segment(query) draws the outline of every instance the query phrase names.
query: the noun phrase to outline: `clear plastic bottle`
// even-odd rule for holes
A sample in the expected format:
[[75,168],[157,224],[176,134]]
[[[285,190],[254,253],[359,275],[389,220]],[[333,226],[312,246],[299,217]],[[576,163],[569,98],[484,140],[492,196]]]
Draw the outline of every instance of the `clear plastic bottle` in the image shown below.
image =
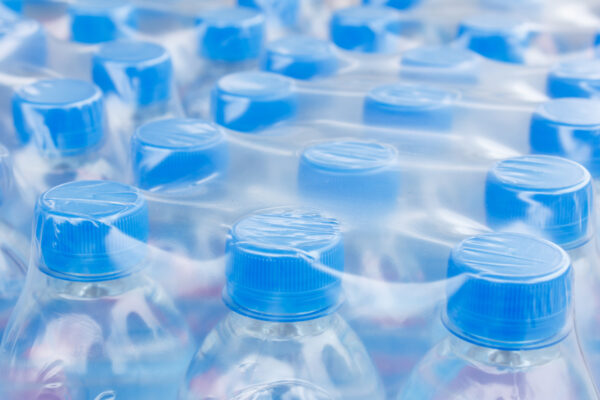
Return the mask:
[[[565,95],[573,98],[558,98],[540,104],[532,115],[531,119],[529,136],[530,152],[536,154],[545,154],[565,157],[584,165],[596,180],[600,177],[600,140],[598,134],[600,130],[600,117],[597,111],[600,104],[599,99],[575,98],[576,94],[571,92]],[[593,88],[595,83],[584,81],[580,83],[574,82],[569,79],[564,79],[574,87]],[[557,88],[556,91],[566,90]]]
[[359,53],[367,53],[371,55],[396,53],[400,51],[406,39],[401,33],[402,17],[398,11],[390,7],[374,5],[359,5],[335,10],[332,15],[329,27],[331,40],[340,48],[349,51]]
[[130,2],[119,0],[79,0],[71,2],[41,2],[43,7],[38,13],[51,17],[53,13],[48,10],[48,5],[58,6],[58,15],[54,16],[53,20],[45,24],[51,35],[49,39],[48,65],[63,76],[86,80],[90,78],[91,65],[93,54],[97,51],[100,44],[133,36],[132,28],[128,27],[135,9]]
[[182,116],[182,110],[176,95],[173,80],[173,68],[170,55],[164,48],[154,43],[126,40],[121,40],[103,44],[94,55],[92,59],[92,80],[103,91],[106,104],[108,121],[111,132],[115,132],[115,137],[122,140],[122,145],[127,147],[131,136],[137,127],[152,120]]
[[384,399],[382,385],[366,351],[356,335],[336,312],[341,302],[341,273],[343,269],[343,244],[337,222],[314,211],[280,208],[259,212],[241,220],[233,226],[228,244],[227,281],[223,297],[231,312],[206,339],[190,366],[185,387],[180,391],[180,399],[191,400],[211,398],[220,400],[269,398],[274,399],[292,398],[313,399]]
[[536,35],[529,21],[521,17],[510,14],[496,13],[486,13],[477,15],[473,15],[465,19],[459,24],[456,42],[485,57],[494,60],[508,63],[523,64],[528,61],[528,51]]
[[[425,232],[421,237],[435,236],[439,241],[409,241],[400,229],[411,224],[414,210],[407,207],[409,194],[401,189],[409,174],[401,168],[398,150],[389,144],[373,141],[342,139],[313,144],[304,149],[299,160],[297,182],[300,201],[328,211],[344,222],[345,234],[346,271],[354,276],[353,295],[379,286],[383,292],[398,284],[422,284],[430,280],[442,279],[444,275],[430,266],[430,259],[447,258],[449,250],[446,246],[440,246],[439,242],[460,240],[453,237],[443,237],[435,232]],[[413,308],[423,307],[422,311],[409,316],[397,310],[389,312],[385,303],[396,300],[392,289],[387,295],[374,296],[358,301],[351,299],[351,306],[343,309],[343,314],[364,343],[384,382],[388,398],[396,396],[403,379],[408,376],[412,368],[437,340],[442,330],[439,321],[434,317],[437,300],[432,299],[431,304],[415,304]],[[423,231],[432,229],[421,221],[418,225]]]
[[109,179],[117,177],[119,155],[111,150],[105,127],[102,92],[94,84],[83,81],[67,79],[51,79],[39,81],[22,87],[15,92],[12,103],[15,129],[23,146],[14,152],[14,164],[16,172],[21,175],[28,189],[27,200],[32,205],[40,194],[52,187],[72,180],[95,179]]
[[[221,129],[212,123],[195,119],[165,119],[145,124],[137,130],[131,141],[133,182],[145,192],[149,207],[150,226],[149,243],[163,252],[159,258],[154,273],[170,294],[185,317],[197,341],[201,341],[206,335],[227,312],[221,300],[221,291],[225,281],[224,265],[223,260],[227,235],[227,221],[235,220],[229,207],[222,207],[229,193],[227,177],[229,166],[228,144]],[[178,257],[176,262],[165,265],[161,260],[173,256]]]
[[[600,81],[597,72],[600,67],[600,61],[595,57],[590,59],[578,59],[566,61],[556,64],[550,69],[546,78],[546,92],[549,97],[554,98],[598,98],[600,93]],[[558,116],[562,115],[564,119],[572,112],[565,110],[561,112],[559,107],[559,112]],[[567,101],[566,103],[560,102],[555,104],[567,104],[572,101]],[[577,104],[575,100],[573,104]]]
[[193,117],[208,118],[210,106],[210,93],[216,81],[224,75],[256,68],[265,38],[265,20],[264,15],[255,9],[244,7],[231,7],[208,10],[199,16],[198,25],[199,45],[198,49],[199,65],[195,68],[189,68],[190,77],[182,77],[182,81],[193,79],[186,87],[182,95],[182,99],[186,115]]
[[448,284],[446,309],[443,315],[443,321],[449,333],[448,337],[430,351],[414,370],[398,399],[481,400],[598,399],[595,388],[585,365],[573,327],[572,303],[573,285],[573,272],[568,255],[559,247],[547,241],[528,235],[512,233],[497,233],[477,236],[463,241],[453,251],[448,264],[448,280],[461,286]]
[[251,71],[230,74],[220,78],[212,90],[211,101],[211,113],[213,121],[229,130],[245,134],[259,133],[267,128],[297,118],[298,98],[293,80],[273,73],[265,72],[255,72]]
[[340,65],[340,61],[332,43],[328,41],[308,36],[289,36],[266,44],[265,52],[261,58],[261,69],[267,71],[281,74],[293,78],[303,80],[309,80],[328,77],[336,74]]
[[591,176],[584,167],[568,159],[553,156],[539,155],[531,155],[509,159],[499,162],[488,172],[486,185],[485,202],[488,225],[497,230],[528,233],[545,238],[561,246],[570,255],[575,273],[575,304],[576,324],[585,356],[593,373],[596,382],[600,382],[600,312],[598,312],[600,305],[600,274],[599,251],[595,237],[597,228],[594,219],[594,193]]
[[43,194],[37,203],[35,221],[35,243],[25,286],[9,322],[2,341],[2,377],[11,384],[0,385],[4,388],[3,399],[73,399],[92,400],[110,398],[124,400],[151,399],[162,400],[175,398],[193,351],[193,342],[182,317],[164,291],[146,275],[148,226],[147,205],[140,192],[133,187],[108,181],[78,181],[58,186]]

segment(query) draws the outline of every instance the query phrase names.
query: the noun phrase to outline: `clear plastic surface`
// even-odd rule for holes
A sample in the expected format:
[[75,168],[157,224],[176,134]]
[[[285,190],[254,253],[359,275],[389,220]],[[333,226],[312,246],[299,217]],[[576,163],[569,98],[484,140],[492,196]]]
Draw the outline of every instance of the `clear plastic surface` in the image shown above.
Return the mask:
[[41,196],[36,208],[35,241],[26,283],[5,332],[2,343],[2,383],[3,399],[74,398],[96,399],[111,396],[124,399],[153,398],[158,399],[175,398],[180,381],[194,348],[193,341],[181,315],[159,286],[146,276],[148,264],[145,243],[148,228],[146,203],[136,188],[107,181],[83,181],[58,186]]
[[[72,400],[171,399],[337,400],[342,399],[597,399],[600,367],[597,184],[600,174],[597,63],[600,8],[591,1],[402,0],[76,1],[42,0],[4,0],[0,6],[0,141],[8,150],[0,149],[0,332],[4,332],[0,356],[0,399]],[[469,247],[466,256],[456,247],[491,235],[527,235],[516,241]]]

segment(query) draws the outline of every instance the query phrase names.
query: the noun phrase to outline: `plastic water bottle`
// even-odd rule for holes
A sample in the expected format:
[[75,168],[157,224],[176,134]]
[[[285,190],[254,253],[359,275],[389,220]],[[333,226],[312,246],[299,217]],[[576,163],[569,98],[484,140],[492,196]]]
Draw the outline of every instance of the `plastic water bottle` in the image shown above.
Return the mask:
[[210,98],[210,92],[217,80],[224,75],[256,68],[265,40],[265,19],[263,14],[251,8],[240,7],[220,8],[204,12],[199,19],[199,46],[198,51],[200,62],[197,69],[198,73],[195,82],[185,89],[183,96],[184,107],[188,116],[205,118],[209,116]]
[[479,81],[482,67],[482,60],[476,53],[464,48],[447,46],[423,46],[407,50],[401,54],[400,76],[405,79],[433,82],[438,82],[444,84],[475,84]]
[[387,54],[399,51],[401,42],[400,32],[401,18],[398,11],[390,7],[374,6],[357,6],[336,10],[333,14],[330,23],[330,36],[333,43],[342,49],[358,53],[381,54]]
[[[128,2],[119,0],[105,0],[101,1],[89,0],[78,0],[66,3],[42,1],[37,3],[41,5],[42,10],[36,11],[40,14],[58,14],[46,27],[52,34],[48,41],[48,66],[53,70],[58,72],[63,76],[80,79],[89,80],[90,76],[92,56],[97,50],[99,44],[125,38],[131,36],[131,30],[127,25],[134,9]],[[50,8],[57,3],[59,10],[50,12],[46,8]],[[63,9],[66,5],[67,9]]]
[[595,388],[586,368],[573,328],[572,306],[573,272],[568,255],[559,247],[547,241],[526,235],[507,233],[498,233],[477,236],[463,241],[453,251],[448,264],[448,277],[460,285],[449,285],[443,320],[448,332],[448,337],[431,350],[415,369],[399,399],[443,399],[447,400],[470,399],[492,400],[517,398],[522,400],[553,399],[597,399]]
[[549,71],[546,81],[546,91],[548,95],[553,98],[575,97],[588,98],[597,98],[600,94],[600,78],[597,72],[600,67],[600,60],[595,59],[583,60],[578,59],[557,64]]
[[43,194],[37,203],[35,221],[35,243],[26,285],[10,320],[2,341],[3,377],[8,380],[3,399],[73,398],[91,400],[108,398],[123,399],[173,399],[184,376],[186,367],[193,352],[193,344],[184,321],[162,289],[148,278],[144,270],[149,261],[147,257],[148,216],[146,202],[138,190],[126,185],[108,181],[79,181],[58,186]]
[[336,74],[341,63],[337,56],[333,44],[328,41],[307,36],[289,36],[284,38],[271,42],[266,45],[265,51],[261,59],[261,69],[271,72],[276,73],[297,79],[306,80],[328,77]]
[[173,81],[173,68],[170,56],[164,48],[152,43],[136,41],[116,41],[102,45],[92,59],[92,78],[95,84],[103,91],[106,104],[108,118],[111,131],[118,131],[117,136],[122,139],[125,147],[129,144],[129,140],[135,129],[144,123],[152,120],[179,116],[182,112],[176,98]]
[[117,167],[110,161],[115,155],[106,145],[102,94],[98,87],[88,82],[68,79],[53,79],[40,81],[20,88],[15,93],[13,99],[13,116],[16,132],[24,146],[14,152],[15,169],[23,176],[30,191],[28,200],[33,204],[38,195],[49,188],[72,180],[95,179],[109,179],[116,176]]
[[600,138],[598,134],[600,130],[600,117],[598,113],[600,101],[594,99],[576,98],[562,98],[549,101],[538,106],[531,118],[529,141],[531,153],[555,155],[568,158],[581,164],[586,167],[596,180],[600,175]]
[[343,271],[344,255],[342,239],[337,222],[314,211],[290,209],[271,209],[248,216],[233,226],[228,244],[227,281],[223,294],[224,301],[232,311],[206,339],[191,364],[187,376],[187,383],[180,393],[180,399],[186,400],[212,398],[219,399],[298,398],[307,399],[383,399],[381,383],[364,348],[356,335],[336,312],[341,302],[341,283],[339,273]]
[[472,50],[487,58],[498,61],[510,63],[521,64],[526,63],[527,52],[535,35],[527,21],[521,18],[515,16],[498,13],[496,14],[482,14],[473,16],[461,22],[458,29],[457,37],[457,41]]
[[369,91],[366,96],[364,102],[363,120],[366,124],[392,127],[396,127],[444,132],[450,131],[453,127],[456,110],[456,104],[460,97],[460,93],[454,90],[425,85],[405,83],[398,83],[379,86]]
[[[407,209],[402,190],[406,177],[400,166],[398,152],[394,147],[380,142],[353,140],[340,140],[319,143],[308,147],[301,154],[298,169],[298,191],[301,201],[326,210],[345,222],[345,236],[346,272],[362,278],[366,281],[394,283],[422,283],[434,277],[442,278],[422,260],[442,252],[441,258],[447,257],[448,249],[430,244],[419,251],[416,247],[410,248],[403,246],[403,236],[398,227],[404,224],[399,214]],[[441,331],[438,321],[433,318],[435,306],[409,319],[404,315],[391,315],[377,305],[377,299],[372,299],[373,305],[359,306],[355,304],[342,311],[365,345],[384,381],[388,398],[397,395],[402,379],[408,376],[412,368],[436,341],[435,333]]]
[[275,20],[278,26],[291,28],[299,28],[302,6],[311,2],[311,0],[307,1],[295,0],[238,0],[237,2],[239,6],[254,8],[263,12],[267,17],[269,22]]
[[486,184],[486,210],[488,223],[493,229],[529,233],[543,237],[561,246],[570,255],[575,275],[575,309],[578,332],[583,348],[596,382],[600,382],[600,314],[598,310],[600,306],[600,267],[597,243],[594,239],[597,227],[594,218],[594,194],[591,177],[586,169],[573,161],[553,156],[536,155],[514,158],[499,162],[489,171]]
[[69,13],[71,41],[87,45],[92,45],[111,41],[123,38],[127,36],[127,32],[126,25],[134,8],[127,2],[116,0],[104,0],[100,2],[92,0],[79,0],[69,5]]
[[245,133],[251,133],[261,131],[278,123],[291,120],[296,116],[298,104],[297,94],[292,80],[272,73],[260,72],[242,72],[228,75],[219,80],[212,91],[211,102],[211,111],[213,119],[216,123],[230,130]]
[[181,259],[176,262],[164,263],[162,259],[157,260],[155,274],[174,300],[187,321],[196,339],[201,341],[227,311],[221,301],[221,292],[225,279],[223,259],[227,234],[226,221],[233,221],[232,211],[223,208],[226,197],[230,192],[228,185],[229,155],[228,144],[221,129],[212,123],[193,119],[166,119],[148,123],[139,128],[132,138],[132,163],[134,183],[145,191],[149,206],[150,226],[149,243],[161,250]]

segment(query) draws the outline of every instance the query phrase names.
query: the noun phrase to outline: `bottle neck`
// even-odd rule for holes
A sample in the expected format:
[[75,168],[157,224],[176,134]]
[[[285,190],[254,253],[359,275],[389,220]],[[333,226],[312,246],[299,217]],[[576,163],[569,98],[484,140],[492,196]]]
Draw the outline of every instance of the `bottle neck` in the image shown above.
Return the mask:
[[447,343],[450,347],[453,353],[459,357],[471,363],[476,365],[481,369],[489,368],[514,369],[524,369],[539,365],[545,364],[561,356],[561,342],[542,348],[529,350],[503,350],[490,348],[477,345],[466,341],[451,334]]
[[67,297],[75,299],[96,299],[106,297],[114,297],[149,284],[149,280],[143,273],[137,272],[117,279],[102,281],[76,281],[61,279],[48,275],[37,268],[34,269],[29,280],[38,289],[37,291],[43,296],[47,295]]
[[318,335],[329,329],[334,328],[341,323],[341,319],[337,313],[306,321],[288,322],[281,322],[265,321],[251,318],[231,311],[224,322],[228,329],[238,336],[247,336],[263,338],[269,338],[269,340],[292,340],[298,338]]

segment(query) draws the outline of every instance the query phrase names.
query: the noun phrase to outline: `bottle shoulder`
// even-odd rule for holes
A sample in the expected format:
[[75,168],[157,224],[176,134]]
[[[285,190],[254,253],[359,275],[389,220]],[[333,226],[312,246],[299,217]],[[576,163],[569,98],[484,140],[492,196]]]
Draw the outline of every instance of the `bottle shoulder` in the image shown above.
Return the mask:
[[[86,363],[94,359],[142,359],[173,351],[178,352],[193,352],[193,343],[183,318],[162,290],[149,279],[137,274],[131,278],[137,282],[131,287],[123,281],[121,289],[116,282],[58,282],[58,288],[29,279],[9,321],[2,343],[3,350],[14,360],[46,362],[57,358],[73,363]],[[53,277],[50,282],[56,283]]]
[[[243,393],[271,393],[277,387],[285,387],[292,393],[309,393],[318,399],[335,398],[353,399],[364,398],[382,399],[381,384],[365,348],[351,329],[339,315],[335,314],[317,320],[298,323],[276,323],[253,320],[231,312],[207,337],[188,369],[187,389],[192,399],[196,395],[227,399],[236,398],[254,398]],[[324,397],[323,392],[331,397]]]
[[[489,400],[508,399],[533,400],[542,398],[550,400],[571,398],[584,399],[597,399],[595,391],[574,338],[567,338],[560,343],[545,349],[522,351],[507,351],[485,348],[470,344],[453,337],[448,337],[433,348],[415,368],[399,397],[399,400],[419,398],[425,400],[441,399],[450,400],[465,400],[472,399]],[[548,384],[560,381],[559,385]]]

